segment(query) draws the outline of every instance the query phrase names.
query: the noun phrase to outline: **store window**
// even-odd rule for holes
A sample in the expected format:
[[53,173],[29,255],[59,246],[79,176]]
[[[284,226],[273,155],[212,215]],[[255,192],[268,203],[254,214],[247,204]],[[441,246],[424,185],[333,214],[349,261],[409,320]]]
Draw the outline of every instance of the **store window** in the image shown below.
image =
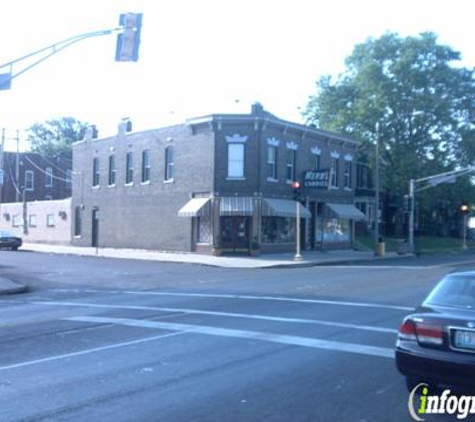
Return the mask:
[[262,217],[262,243],[291,243],[295,242],[295,218],[275,217]]
[[198,233],[198,237],[197,242],[203,244],[210,244],[211,242],[211,221],[209,216],[200,216],[202,217],[197,217]]
[[343,242],[350,242],[350,221],[346,219],[328,218],[324,220],[323,238],[324,242],[334,243]]

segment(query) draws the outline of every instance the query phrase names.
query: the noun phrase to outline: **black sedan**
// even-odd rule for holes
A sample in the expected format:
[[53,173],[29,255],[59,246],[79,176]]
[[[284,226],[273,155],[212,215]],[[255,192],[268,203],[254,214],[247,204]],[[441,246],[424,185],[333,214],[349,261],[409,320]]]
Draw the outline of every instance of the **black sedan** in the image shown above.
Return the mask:
[[7,232],[1,232],[0,235],[0,249],[5,249],[18,250],[18,248],[22,246],[22,239],[18,237],[12,236],[12,234]]
[[443,278],[426,299],[413,313],[405,318],[400,328],[396,348],[396,362],[398,370],[406,377],[408,389],[411,390],[421,382],[437,388],[448,388],[475,391],[475,271],[452,273]]

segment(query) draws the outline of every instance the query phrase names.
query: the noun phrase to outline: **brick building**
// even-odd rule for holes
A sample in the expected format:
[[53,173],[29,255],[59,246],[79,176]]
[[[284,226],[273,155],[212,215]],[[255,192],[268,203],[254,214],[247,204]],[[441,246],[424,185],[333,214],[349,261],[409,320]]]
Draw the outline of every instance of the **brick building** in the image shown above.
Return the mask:
[[356,168],[354,159],[358,142],[345,136],[282,120],[265,111],[260,104],[255,104],[250,114],[216,114],[189,120],[184,124],[133,134],[123,123],[116,136],[99,139],[96,132],[88,131],[84,140],[73,146],[73,244],[200,252],[205,253],[237,253],[285,251],[294,251],[296,203],[293,199],[292,180],[302,181],[301,230],[304,248],[323,248],[348,247],[352,242],[354,221],[364,219],[364,215],[353,205]]
[[71,197],[72,187],[71,179],[72,171],[72,158],[62,154],[51,157],[45,157],[37,153],[25,152],[20,153],[10,152],[3,152],[3,161],[4,181],[1,191],[1,204],[23,201],[23,191],[26,201],[51,200],[63,199]]

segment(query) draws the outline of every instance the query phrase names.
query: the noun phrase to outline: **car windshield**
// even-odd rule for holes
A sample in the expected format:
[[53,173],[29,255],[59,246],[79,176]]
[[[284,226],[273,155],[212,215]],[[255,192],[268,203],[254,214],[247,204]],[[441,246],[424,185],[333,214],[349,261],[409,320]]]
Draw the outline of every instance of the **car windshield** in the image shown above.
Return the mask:
[[457,308],[474,309],[475,307],[475,275],[449,275],[442,280],[431,293],[426,300],[425,304],[436,306],[444,306]]
[[11,232],[5,231],[0,231],[0,237],[4,238],[5,237],[12,237],[12,236]]

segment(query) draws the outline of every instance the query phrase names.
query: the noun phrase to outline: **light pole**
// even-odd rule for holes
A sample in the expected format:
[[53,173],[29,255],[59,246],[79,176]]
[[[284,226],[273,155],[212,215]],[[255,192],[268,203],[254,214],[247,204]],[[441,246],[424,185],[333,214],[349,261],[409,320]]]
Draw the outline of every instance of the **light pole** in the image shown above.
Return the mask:
[[296,252],[294,256],[294,261],[302,261],[303,259],[301,252],[301,239],[300,220],[301,216],[300,215],[300,201],[301,195],[300,188],[301,190],[301,185],[299,181],[294,181],[292,184],[294,199],[296,206]]

